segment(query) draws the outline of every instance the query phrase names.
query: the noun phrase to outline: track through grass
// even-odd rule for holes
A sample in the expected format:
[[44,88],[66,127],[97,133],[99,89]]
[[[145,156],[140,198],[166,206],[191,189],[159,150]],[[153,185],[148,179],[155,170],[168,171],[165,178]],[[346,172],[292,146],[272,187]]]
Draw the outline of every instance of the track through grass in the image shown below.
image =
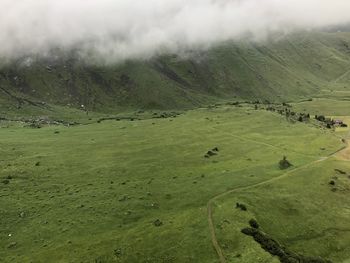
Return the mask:
[[213,208],[212,206],[215,201],[228,195],[236,192],[247,190],[252,188],[261,186],[272,183],[285,178],[302,169],[310,167],[311,165],[325,161],[332,157],[337,156],[335,157],[341,156],[344,158],[342,153],[346,152],[347,158],[350,158],[348,154],[350,150],[349,142],[346,140],[346,146],[344,146],[340,149],[326,157],[322,157],[317,160],[286,172],[281,175],[259,183],[248,186],[241,187],[235,188],[223,193],[217,195],[210,199],[207,204],[208,218],[208,222],[213,246],[216,252],[221,263],[226,263],[226,260],[219,243],[216,236],[214,223],[213,216]]

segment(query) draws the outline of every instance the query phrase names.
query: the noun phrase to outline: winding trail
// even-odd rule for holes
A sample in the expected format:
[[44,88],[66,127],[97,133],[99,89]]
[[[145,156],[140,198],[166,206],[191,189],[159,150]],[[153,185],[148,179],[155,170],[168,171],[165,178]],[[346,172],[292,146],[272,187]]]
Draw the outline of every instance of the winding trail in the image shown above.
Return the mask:
[[[279,146],[264,142],[262,142],[252,139],[232,133],[227,131],[223,131],[221,128],[220,131],[222,133],[228,134],[227,135],[240,140],[252,143],[258,145],[266,146],[272,148],[276,150],[287,150],[287,149],[282,148],[282,146]],[[318,156],[307,154],[296,151],[292,149],[288,149],[288,153],[289,152],[292,152],[302,156],[311,157],[318,157]],[[210,128],[214,131],[216,131],[219,129],[217,128]]]
[[339,81],[345,77],[350,73],[350,69],[348,70],[340,76],[333,81],[333,84],[335,84],[339,82]]
[[[296,172],[303,169],[310,167],[314,164],[322,162],[327,160],[333,157],[336,157],[342,160],[350,160],[350,146],[347,140],[343,139],[342,138],[342,142],[346,145],[335,152],[327,156],[314,161],[294,169],[288,171],[279,176],[270,179],[262,182],[247,186],[239,187],[230,190],[223,193],[217,195],[210,199],[207,203],[207,212],[209,228],[211,236],[212,244],[218,256],[221,263],[226,263],[226,259],[223,253],[219,243],[217,239],[215,229],[213,217],[213,204],[215,201],[232,193],[250,189],[261,186],[266,185],[290,176]],[[259,144],[264,144],[263,142]],[[343,157],[346,156],[346,158]]]

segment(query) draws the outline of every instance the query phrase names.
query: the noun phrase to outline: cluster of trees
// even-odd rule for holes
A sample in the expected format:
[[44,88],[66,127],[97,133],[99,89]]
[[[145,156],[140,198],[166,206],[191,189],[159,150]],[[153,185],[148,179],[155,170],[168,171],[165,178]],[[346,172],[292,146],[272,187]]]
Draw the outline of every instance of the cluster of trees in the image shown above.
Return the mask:
[[[284,103],[282,105],[282,109],[281,107],[277,107],[270,105],[266,107],[266,110],[269,111],[276,112],[287,117],[288,119],[301,122],[305,122],[309,120],[310,120],[310,114],[308,113],[299,113],[295,112],[290,109],[292,107],[288,104]],[[257,105],[254,106],[256,106],[255,108],[257,109]]]
[[[308,122],[310,121],[311,117],[309,113],[298,113],[291,110],[292,106],[286,103],[282,103],[282,105],[272,104],[270,104],[265,108],[267,111],[276,112],[282,115],[286,116],[287,119],[291,121]],[[317,115],[316,114],[315,119],[323,124],[323,125],[329,129],[331,129],[338,125],[338,126],[343,127],[347,127],[349,126],[341,121],[328,118],[327,118],[323,115]],[[257,101],[253,103],[255,108],[258,111],[260,102]]]
[[243,228],[241,231],[244,235],[250,236],[267,252],[274,256],[277,256],[282,263],[308,262],[311,263],[333,263],[330,260],[319,257],[315,258],[296,253],[288,248],[282,245],[276,240],[259,229],[259,224],[253,219],[249,221],[250,227]]
[[327,118],[323,115],[315,115],[315,119],[320,122],[322,123],[329,129],[333,128],[335,123],[334,123],[332,119],[328,118]]
[[[254,105],[255,110],[262,109],[266,109],[267,111],[276,112],[280,114],[281,115],[285,115],[288,120],[296,122],[296,121],[301,122],[309,122],[311,118],[310,114],[308,113],[300,113],[292,111],[292,107],[290,104],[286,103],[279,104],[275,103],[272,103],[267,100],[263,101],[255,100],[257,101],[234,102],[229,104],[232,105],[239,106],[244,103]],[[337,121],[330,118],[327,118],[323,115],[317,115],[316,114],[315,119],[320,122],[326,127],[329,129],[331,129],[338,125],[341,127],[348,127],[348,125],[340,121]],[[313,99],[309,99],[310,102]],[[265,107],[263,106],[268,105]]]
[[329,118],[327,118],[323,115],[315,115],[315,119],[320,122],[324,123],[326,127],[330,129],[337,125],[339,125],[341,127],[347,127],[349,126],[341,121],[337,121],[333,119]]

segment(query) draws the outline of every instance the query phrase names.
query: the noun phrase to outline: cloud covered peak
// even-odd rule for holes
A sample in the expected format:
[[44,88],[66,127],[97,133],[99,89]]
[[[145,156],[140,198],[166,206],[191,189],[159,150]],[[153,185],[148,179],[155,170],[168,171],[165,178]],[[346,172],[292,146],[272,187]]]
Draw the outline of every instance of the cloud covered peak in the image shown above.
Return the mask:
[[166,52],[180,52],[192,49],[203,49],[227,40],[236,40],[246,36],[256,40],[262,39],[272,32],[282,34],[301,29],[305,30],[350,23],[350,0],[344,0],[165,0],[15,0],[1,0],[0,19],[0,57],[10,59],[28,55],[43,56],[49,54],[53,49],[68,50],[77,50],[81,55],[89,57],[98,57],[109,62],[118,62],[126,59],[139,58],[148,58]]

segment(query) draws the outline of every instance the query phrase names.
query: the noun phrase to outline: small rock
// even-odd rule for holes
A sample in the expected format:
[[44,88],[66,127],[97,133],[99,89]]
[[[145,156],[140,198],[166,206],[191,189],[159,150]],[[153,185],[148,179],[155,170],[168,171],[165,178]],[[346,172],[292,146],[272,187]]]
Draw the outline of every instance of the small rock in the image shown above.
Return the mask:
[[152,203],[151,206],[153,208],[159,208],[159,204],[157,203]]
[[17,242],[12,242],[6,247],[10,249],[16,247],[17,246]]
[[2,183],[6,185],[10,183],[11,182],[7,179],[3,180]]
[[124,195],[126,196],[124,196],[120,198],[119,199],[118,201],[122,202],[128,200],[129,199],[128,196]]
[[153,222],[154,226],[159,227],[163,225],[162,221],[161,221],[158,219]]
[[114,250],[114,255],[118,257],[120,257],[122,254],[122,250],[119,248]]
[[212,149],[212,151],[217,152],[219,152],[219,148],[217,147],[216,147]]

